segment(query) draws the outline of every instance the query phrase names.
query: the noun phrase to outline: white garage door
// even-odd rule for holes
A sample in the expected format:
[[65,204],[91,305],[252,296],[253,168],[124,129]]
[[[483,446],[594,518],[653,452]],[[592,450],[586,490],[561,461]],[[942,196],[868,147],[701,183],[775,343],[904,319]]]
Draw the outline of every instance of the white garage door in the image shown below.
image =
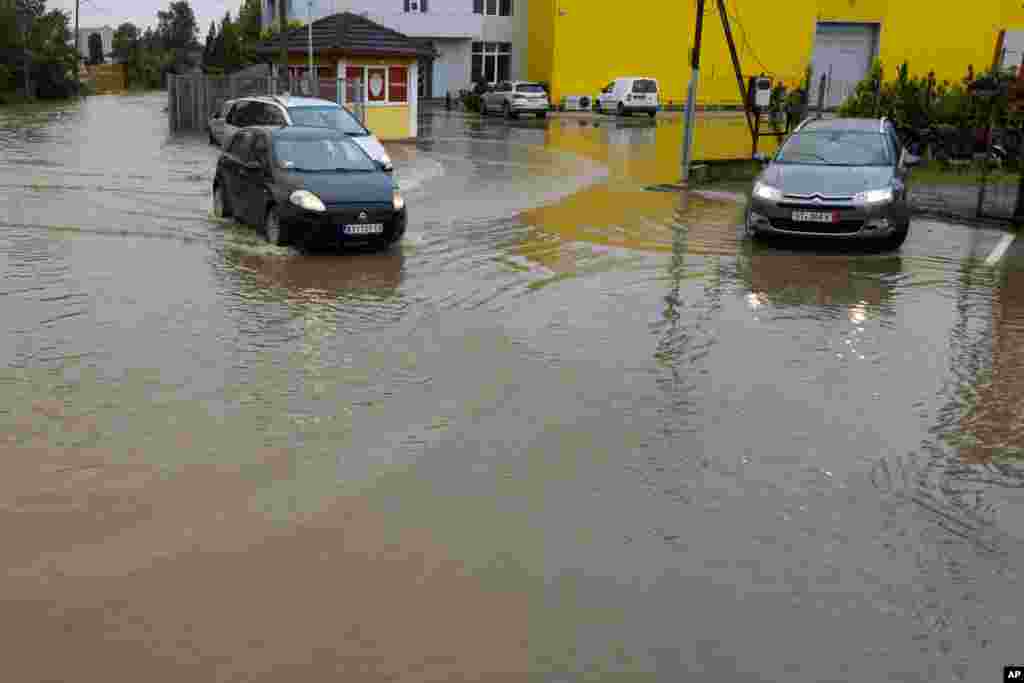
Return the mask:
[[854,90],[856,86],[867,74],[877,50],[878,24],[869,24],[818,23],[812,62],[812,89],[809,102],[815,107],[818,101],[818,92],[821,76],[825,74],[828,78],[828,88],[825,101],[828,108],[838,107]]

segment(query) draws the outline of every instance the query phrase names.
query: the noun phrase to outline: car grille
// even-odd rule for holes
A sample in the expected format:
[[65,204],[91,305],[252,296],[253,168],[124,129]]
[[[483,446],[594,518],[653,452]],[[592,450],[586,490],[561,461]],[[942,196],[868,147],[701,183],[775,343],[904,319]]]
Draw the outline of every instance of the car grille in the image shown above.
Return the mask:
[[837,223],[820,223],[793,221],[787,218],[771,218],[770,221],[773,227],[782,230],[796,232],[842,234],[851,234],[859,232],[863,225],[863,220],[842,220]]
[[361,222],[358,217],[361,212],[365,211],[367,215],[365,222],[370,223],[385,223],[392,220],[394,212],[393,206],[389,204],[368,204],[349,203],[345,204],[327,204],[326,217],[331,224],[336,226]]

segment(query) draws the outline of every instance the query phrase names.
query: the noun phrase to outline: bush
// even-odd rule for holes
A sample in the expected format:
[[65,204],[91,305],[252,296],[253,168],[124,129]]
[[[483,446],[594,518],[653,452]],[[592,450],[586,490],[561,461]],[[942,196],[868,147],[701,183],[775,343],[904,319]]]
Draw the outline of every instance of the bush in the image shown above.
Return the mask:
[[482,96],[475,93],[467,91],[460,91],[460,99],[465,110],[479,113],[482,109]]
[[898,68],[895,80],[884,82],[882,64],[876,60],[866,78],[857,85],[854,92],[839,109],[839,115],[846,117],[871,117],[888,116],[900,128],[919,130],[940,125],[962,128],[986,126],[990,120],[998,124],[1006,123],[1008,118],[1007,93],[1009,77],[1003,74],[986,74],[980,77],[990,79],[1001,93],[992,99],[973,97],[966,86],[975,80],[972,68],[968,70],[968,75],[961,83],[935,82],[934,72],[925,77],[910,77],[906,61]]

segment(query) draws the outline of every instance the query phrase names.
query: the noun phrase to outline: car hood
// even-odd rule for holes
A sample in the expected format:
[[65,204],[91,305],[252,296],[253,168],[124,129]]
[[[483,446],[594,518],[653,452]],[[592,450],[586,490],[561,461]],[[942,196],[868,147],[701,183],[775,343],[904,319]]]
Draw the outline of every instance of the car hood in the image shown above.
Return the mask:
[[862,191],[888,187],[893,179],[893,169],[886,167],[876,167],[866,166],[858,167],[817,165],[771,164],[761,175],[761,181],[779,189],[786,194],[808,195],[817,194],[824,196],[851,196]]
[[366,136],[352,136],[350,139],[358,144],[369,156],[375,160],[382,160],[385,158],[389,158],[385,149],[381,143],[372,135]]
[[379,171],[374,172],[330,173],[313,173],[293,172],[288,175],[290,191],[301,189],[307,190],[317,195],[326,204],[353,203],[391,203],[395,189],[394,181],[391,176]]

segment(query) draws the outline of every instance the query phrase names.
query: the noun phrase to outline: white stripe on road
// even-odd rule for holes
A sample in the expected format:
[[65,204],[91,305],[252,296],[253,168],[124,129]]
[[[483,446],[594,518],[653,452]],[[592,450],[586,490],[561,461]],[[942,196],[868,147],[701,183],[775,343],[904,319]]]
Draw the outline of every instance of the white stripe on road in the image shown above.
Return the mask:
[[985,265],[990,266],[995,265],[1004,255],[1016,237],[1012,234],[1006,234],[996,246],[985,260]]

